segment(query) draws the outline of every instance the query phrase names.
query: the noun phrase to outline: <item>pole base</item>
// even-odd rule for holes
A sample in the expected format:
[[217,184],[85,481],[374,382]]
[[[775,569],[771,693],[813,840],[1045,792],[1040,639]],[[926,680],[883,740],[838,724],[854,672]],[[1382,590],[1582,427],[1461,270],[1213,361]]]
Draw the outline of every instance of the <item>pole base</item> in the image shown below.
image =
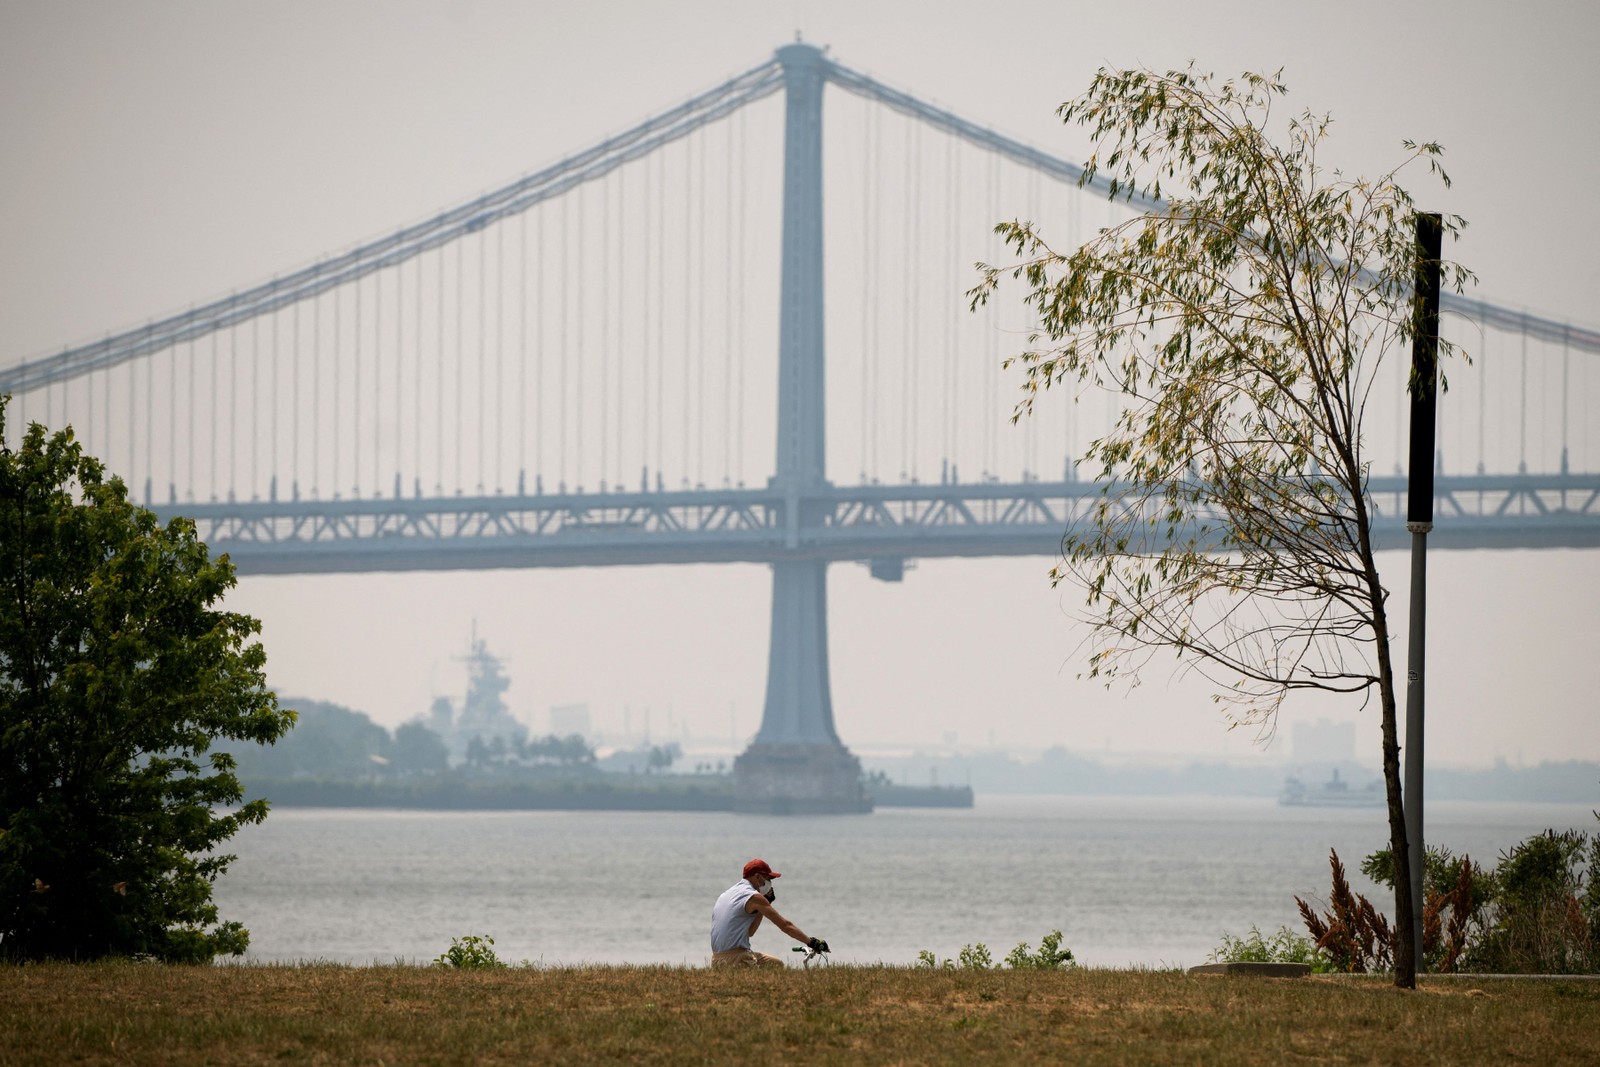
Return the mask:
[[871,812],[872,803],[862,784],[860,760],[841,745],[813,744],[767,744],[756,742],[734,761],[734,810],[754,814],[858,814]]

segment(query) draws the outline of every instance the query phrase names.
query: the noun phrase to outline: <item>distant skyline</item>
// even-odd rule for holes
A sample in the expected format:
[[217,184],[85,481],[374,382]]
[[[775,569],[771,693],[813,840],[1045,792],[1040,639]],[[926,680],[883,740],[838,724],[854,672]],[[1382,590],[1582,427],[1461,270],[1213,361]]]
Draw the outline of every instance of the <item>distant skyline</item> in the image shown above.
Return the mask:
[[[7,0],[0,7],[0,315],[1,362],[32,358],[253,283],[460,201],[580,148],[759,62],[800,32],[848,65],[1071,159],[1087,153],[1081,131],[1062,128],[1053,109],[1085,88],[1099,65],[1284,70],[1291,108],[1333,112],[1332,165],[1369,174],[1398,160],[1402,138],[1440,140],[1455,187],[1427,205],[1465,215],[1471,227],[1455,253],[1481,277],[1475,295],[1592,325],[1600,324],[1600,208],[1589,185],[1600,166],[1600,77],[1589,55],[1600,17],[1588,3],[1354,3],[1310,9],[1246,2],[1105,7],[1056,3],[598,3],[156,3],[133,5]],[[242,579],[227,606],[262,618],[271,680],[283,692],[352,706],[391,726],[425,712],[434,695],[461,695],[460,663],[471,625],[508,664],[510,708],[537,729],[553,704],[588,703],[597,719],[671,708],[701,733],[748,737],[758,727],[765,680],[770,572],[755,565]],[[845,744],[942,742],[1098,752],[1282,758],[1222,724],[1203,686],[1169,679],[1160,658],[1131,694],[1081,682],[1076,597],[1047,585],[1049,558],[918,561],[900,585],[873,582],[859,564],[830,569],[832,680],[836,719]],[[1429,759],[1448,766],[1600,756],[1600,551],[1436,552],[1430,562]],[[1357,759],[1377,759],[1377,710],[1346,699],[1303,698],[1288,706],[1281,727],[1322,718],[1357,723]],[[1404,629],[1407,557],[1382,557],[1395,623]]]

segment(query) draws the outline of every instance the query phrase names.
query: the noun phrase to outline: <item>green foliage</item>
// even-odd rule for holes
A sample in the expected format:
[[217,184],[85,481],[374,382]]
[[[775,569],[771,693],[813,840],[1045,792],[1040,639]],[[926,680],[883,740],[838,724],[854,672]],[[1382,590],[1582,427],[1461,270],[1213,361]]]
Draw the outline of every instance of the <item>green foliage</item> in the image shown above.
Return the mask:
[[[573,734],[562,737],[551,734],[541,738],[529,739],[519,749],[519,755],[526,760],[538,762],[549,762],[567,766],[579,766],[593,764],[596,758],[594,750],[581,735]],[[681,756],[681,747],[672,757]]]
[[1335,970],[1334,964],[1325,953],[1318,949],[1312,940],[1283,927],[1271,935],[1265,935],[1253,924],[1248,934],[1238,938],[1224,932],[1221,945],[1208,956],[1210,962],[1300,963],[1309,965],[1314,973],[1329,973]]
[[495,943],[493,938],[476,935],[468,935],[462,938],[453,938],[450,948],[434,960],[434,966],[462,969],[504,969],[507,965],[498,958],[493,948]]
[[287,778],[300,775],[330,779],[340,778],[357,779],[389,771],[395,750],[388,731],[364,713],[326,702],[298,700],[296,704],[297,719],[294,728],[273,746],[229,745],[237,763],[238,774],[251,781],[266,778]]
[[1587,895],[1592,909],[1595,881],[1600,878],[1600,868],[1592,865],[1595,850],[1586,834],[1573,830],[1562,832],[1548,830],[1524,841],[1502,854],[1495,872],[1495,893],[1485,935],[1469,954],[1469,961],[1475,968],[1508,973],[1600,973],[1600,931],[1583,903]]
[[[1400,167],[1371,181],[1326,170],[1328,118],[1305,112],[1281,125],[1271,111],[1286,89],[1278,77],[1249,74],[1225,83],[1195,71],[1100,70],[1087,92],[1059,109],[1064,122],[1087,126],[1096,146],[1083,175],[1109,177],[1113,200],[1140,197],[1144,213],[1103,230],[1076,249],[1058,249],[1029,222],[1003,222],[995,228],[1016,258],[1010,265],[984,266],[970,301],[978,308],[1006,281],[1019,282],[1040,326],[1010,361],[1026,373],[1019,418],[1050,388],[1114,390],[1123,402],[1116,424],[1085,456],[1108,487],[1102,502],[1068,533],[1054,580],[1072,577],[1087,590],[1091,677],[1136,679],[1155,647],[1168,648],[1218,681],[1218,698],[1237,722],[1265,722],[1296,687],[1357,693],[1381,686],[1392,703],[1383,597],[1371,546],[1363,415],[1382,362],[1407,355],[1415,327],[1412,295],[1418,264],[1413,199],[1396,180]],[[1418,160],[1443,180],[1438,145],[1409,145],[1401,167]],[[1445,265],[1457,290],[1470,277],[1461,267]],[[1454,237],[1464,223],[1447,217],[1443,229]]]
[[[1438,846],[1426,846],[1425,853],[1424,890],[1426,896],[1443,896],[1453,892],[1459,883],[1463,861],[1468,864],[1468,877],[1470,885],[1470,906],[1479,910],[1497,894],[1495,872],[1485,870],[1465,856],[1457,857],[1451,850]],[[1366,856],[1361,865],[1361,872],[1376,884],[1394,889],[1394,868],[1391,851],[1385,848]]]
[[[1008,954],[1003,963],[1013,969],[1054,969],[1073,965],[1073,952],[1061,947],[1062,933],[1058,930],[1054,930],[1044,936],[1037,952],[1033,952],[1027,942],[1020,943]],[[989,970],[995,968],[992,954],[985,943],[963,945],[955,960],[947,958],[941,962],[931,950],[919,950],[915,967],[924,969],[967,970]]]
[[[1600,889],[1600,833],[1591,836],[1578,831],[1545,830],[1503,852],[1492,871],[1437,846],[1428,848],[1425,875],[1424,947],[1427,969],[1448,972],[1462,970],[1507,973],[1600,973]],[[1388,849],[1370,854],[1362,864],[1363,873],[1380,884],[1393,885],[1393,861]]]
[[399,774],[427,774],[442,773],[448,769],[448,749],[441,737],[425,725],[418,722],[408,722],[395,729],[390,769]]
[[958,960],[960,968],[970,970],[986,970],[992,968],[993,964],[990,952],[986,945],[980,942],[975,945],[967,945],[962,947],[958,954]]
[[[1402,845],[1395,684],[1384,589],[1377,567],[1363,423],[1386,360],[1405,358],[1421,324],[1413,294],[1422,264],[1414,198],[1397,180],[1401,168],[1419,163],[1448,187],[1438,144],[1412,144],[1395,168],[1370,181],[1327,169],[1329,118],[1306,111],[1281,122],[1272,107],[1288,91],[1277,75],[1248,74],[1223,82],[1192,69],[1170,71],[1100,69],[1087,92],[1058,109],[1064,122],[1088,127],[1095,146],[1081,179],[1108,178],[1110,195],[1143,211],[1074,248],[1056,248],[1030,221],[996,225],[1014,261],[985,266],[969,295],[975,311],[1005,283],[1017,283],[1038,324],[1023,350],[1005,361],[1026,374],[1013,419],[1021,419],[1049,389],[1110,391],[1121,403],[1114,427],[1089,446],[1085,459],[1104,487],[1102,497],[1066,532],[1052,581],[1071,580],[1085,591],[1089,677],[1136,683],[1155,652],[1165,650],[1215,684],[1214,697],[1232,722],[1269,728],[1288,693],[1303,689],[1378,697],[1391,825]],[[1414,985],[1406,878],[1395,890],[1402,938],[1395,982]],[[1472,276],[1459,265],[1442,263],[1444,282],[1459,292]],[[1465,223],[1455,216],[1442,218],[1443,234],[1456,239]],[[1454,349],[1440,342],[1441,366]]]
[[1063,936],[1061,930],[1053,930],[1042,938],[1039,949],[1035,952],[1031,951],[1028,942],[1020,942],[1005,958],[1005,964],[1014,969],[1055,969],[1074,964],[1073,951],[1060,947]]
[[[266,687],[257,620],[214,609],[236,579],[226,556],[213,560],[186,519],[160,526],[152,513],[129,502],[125,486],[82,452],[70,430],[51,435],[34,423],[16,451],[0,450],[0,781],[0,959],[87,958],[116,954],[199,962],[244,951],[249,935],[237,922],[219,922],[212,886],[234,858],[216,849],[239,829],[267,816],[265,801],[244,802],[231,755],[211,748],[222,739],[270,745],[294,722]],[[0,436],[7,401],[0,400]]]

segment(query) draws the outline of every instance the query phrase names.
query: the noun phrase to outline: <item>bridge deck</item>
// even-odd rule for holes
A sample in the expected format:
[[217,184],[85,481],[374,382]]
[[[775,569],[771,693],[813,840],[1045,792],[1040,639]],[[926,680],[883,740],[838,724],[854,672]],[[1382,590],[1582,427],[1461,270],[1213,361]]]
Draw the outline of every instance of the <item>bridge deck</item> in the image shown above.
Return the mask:
[[[776,489],[704,489],[672,492],[229,502],[157,507],[162,516],[189,515],[213,551],[229,553],[242,573],[313,573],[778,561],[1054,555],[1066,530],[1102,497],[1102,486],[1089,482],[830,486],[795,495]],[[1444,549],[1600,547],[1600,475],[1443,476],[1436,481],[1436,524],[1429,546]],[[1384,478],[1371,481],[1379,546],[1400,549],[1410,543],[1404,527],[1405,478]]]

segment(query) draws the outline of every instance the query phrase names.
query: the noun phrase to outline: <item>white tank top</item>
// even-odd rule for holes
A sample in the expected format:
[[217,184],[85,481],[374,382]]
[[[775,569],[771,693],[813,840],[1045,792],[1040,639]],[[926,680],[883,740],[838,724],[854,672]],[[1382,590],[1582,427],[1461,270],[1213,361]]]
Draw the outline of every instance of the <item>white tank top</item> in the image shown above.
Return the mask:
[[711,948],[713,953],[750,948],[750,927],[756,917],[744,910],[747,901],[759,892],[748,882],[742,879],[719,896],[713,910],[711,933]]

